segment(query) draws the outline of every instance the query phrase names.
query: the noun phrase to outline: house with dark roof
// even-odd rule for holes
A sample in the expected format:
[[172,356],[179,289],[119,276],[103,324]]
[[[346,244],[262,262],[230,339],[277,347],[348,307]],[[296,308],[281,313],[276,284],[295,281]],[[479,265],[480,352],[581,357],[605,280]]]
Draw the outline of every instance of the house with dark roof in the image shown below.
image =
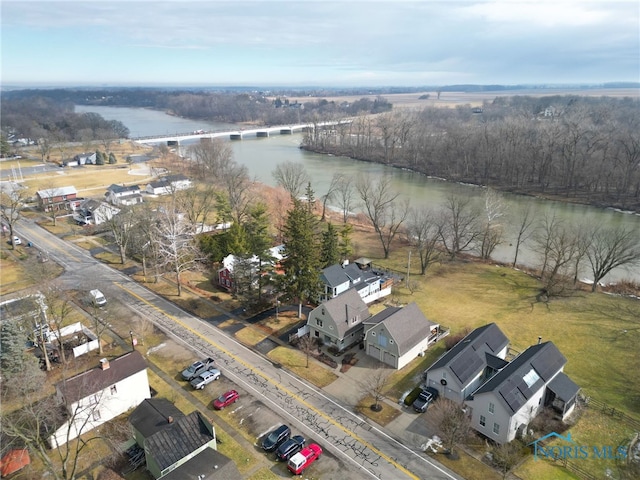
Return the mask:
[[73,217],[79,224],[93,224],[98,225],[108,221],[120,212],[120,209],[103,201],[87,198],[81,202],[73,212]]
[[107,188],[107,192],[105,193],[105,197],[108,202],[114,205],[125,205],[129,206],[138,204],[143,202],[140,186],[136,185],[131,185],[129,186],[113,184]]
[[509,340],[494,322],[475,329],[467,335],[451,349],[446,352],[425,371],[425,381],[426,385],[437,389],[442,397],[450,399],[460,403],[477,388],[495,373],[508,364],[505,360],[509,344]]
[[166,399],[154,398],[143,401],[132,413],[129,418],[136,442],[144,450],[147,469],[157,479],[204,480],[240,478],[237,468],[231,460],[217,451],[215,429],[210,421],[198,411],[185,415]]
[[465,401],[474,428],[483,435],[498,443],[506,443],[525,433],[528,425],[545,407],[552,407],[564,421],[572,411],[580,388],[562,371],[567,360],[551,341],[531,346],[488,379]]
[[174,175],[169,175],[158,178],[158,179],[147,184],[145,191],[150,194],[157,195],[166,195],[178,191],[190,188],[192,185],[192,181],[184,175],[180,174],[176,174]]
[[323,269],[320,276],[321,281],[324,287],[324,291],[319,300],[324,301],[335,297],[352,288],[356,290],[365,303],[369,303],[389,295],[394,280],[383,275],[379,275],[371,269],[363,269],[357,263],[346,263],[332,265]]
[[147,374],[147,364],[139,351],[132,351],[110,360],[104,358],[100,361],[100,365],[55,384],[57,401],[67,414],[66,422],[58,428],[49,440],[53,449],[95,428],[138,405],[151,396]]
[[403,307],[389,307],[366,320],[364,342],[366,353],[370,356],[396,369],[400,369],[427,350],[428,346],[437,340],[440,326],[426,318],[415,302],[413,302]]
[[339,295],[324,302],[309,313],[307,321],[311,338],[319,339],[325,345],[334,347],[342,351],[361,341],[364,334],[364,323],[371,315],[366,304],[356,290],[350,289]]

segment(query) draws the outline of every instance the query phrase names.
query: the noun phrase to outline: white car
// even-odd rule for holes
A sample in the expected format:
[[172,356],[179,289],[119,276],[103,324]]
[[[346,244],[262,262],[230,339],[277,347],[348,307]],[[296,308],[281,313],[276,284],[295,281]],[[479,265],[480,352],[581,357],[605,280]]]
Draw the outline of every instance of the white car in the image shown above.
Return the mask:
[[220,378],[221,372],[217,369],[212,369],[202,373],[197,377],[190,381],[191,386],[195,389],[202,389],[208,384]]
[[21,245],[22,243],[21,239],[17,236],[14,236],[10,243],[15,246],[16,245]]
[[95,289],[90,291],[90,294],[92,302],[95,306],[100,307],[104,306],[107,302],[106,298],[103,293],[99,290]]

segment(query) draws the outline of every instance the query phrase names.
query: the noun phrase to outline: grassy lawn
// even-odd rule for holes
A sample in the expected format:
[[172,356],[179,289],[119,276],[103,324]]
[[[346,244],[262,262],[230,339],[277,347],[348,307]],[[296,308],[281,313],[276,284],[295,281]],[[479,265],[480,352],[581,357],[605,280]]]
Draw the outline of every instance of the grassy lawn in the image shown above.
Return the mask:
[[398,417],[401,413],[401,411],[384,403],[381,403],[382,408],[378,413],[370,408],[375,402],[373,396],[368,395],[360,399],[360,400],[356,406],[356,411],[360,414],[366,416],[382,426],[386,426],[391,421]]
[[297,316],[297,312],[289,311],[278,313],[278,319],[275,315],[267,318],[259,322],[260,327],[266,332],[271,335],[278,336],[290,329],[290,328],[306,318],[303,314],[303,319],[299,319]]
[[280,478],[280,476],[275,474],[271,469],[267,467],[263,467],[250,476],[249,475],[248,480],[276,480]]
[[240,342],[248,346],[254,346],[259,343],[263,340],[269,336],[266,333],[254,327],[251,326],[244,328],[236,333],[235,336]]
[[337,375],[326,368],[310,356],[309,361],[309,368],[306,367],[306,357],[304,353],[298,350],[292,348],[279,346],[268,353],[268,358],[280,364],[286,369],[291,371],[300,377],[321,388],[331,383],[337,379]]
[[435,454],[429,453],[428,455],[448,468],[460,475],[467,480],[498,480],[502,479],[502,475],[490,467],[460,449],[456,449],[459,458],[453,460],[443,454]]

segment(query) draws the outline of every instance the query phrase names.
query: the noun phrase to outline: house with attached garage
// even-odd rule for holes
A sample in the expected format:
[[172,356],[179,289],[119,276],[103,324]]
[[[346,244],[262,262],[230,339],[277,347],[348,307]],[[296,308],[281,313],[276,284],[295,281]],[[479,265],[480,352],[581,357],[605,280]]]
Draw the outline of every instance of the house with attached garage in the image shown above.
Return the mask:
[[215,428],[211,422],[197,410],[185,416],[172,402],[162,398],[153,398],[143,401],[128,417],[136,443],[143,451],[147,469],[155,479],[174,480],[206,480],[236,478],[242,478],[234,463],[227,457],[218,452]]
[[430,345],[439,339],[440,326],[426,318],[414,301],[403,307],[389,307],[364,321],[364,345],[366,353],[370,356],[396,369],[401,369],[419,355],[423,355]]
[[125,205],[129,206],[138,204],[143,202],[140,186],[136,185],[131,185],[129,186],[113,184],[107,188],[107,192],[105,194],[106,200],[113,205]]
[[530,422],[546,407],[551,407],[563,421],[571,414],[575,406],[579,388],[563,371],[567,360],[552,342],[540,342],[536,345],[531,346],[511,361],[473,392],[465,402],[467,412],[471,417],[473,428],[483,435],[498,443],[505,443],[524,435]]
[[64,421],[49,438],[50,447],[55,448],[90,431],[138,405],[151,396],[147,374],[147,365],[139,351],[132,351],[110,360],[103,358],[98,366],[57,383],[55,387],[57,400],[66,417]]
[[324,345],[332,346],[339,351],[343,351],[362,340],[364,333],[364,322],[371,317],[368,307],[355,289],[350,289],[345,292],[324,302],[309,313],[307,323],[311,338],[319,339]]
[[357,263],[345,263],[332,265],[323,269],[320,276],[324,291],[320,297],[320,301],[324,301],[335,297],[350,289],[355,289],[366,303],[370,303],[386,296],[390,295],[393,282],[392,278],[376,273],[373,269],[365,267],[362,263],[363,268]]
[[496,372],[508,364],[505,360],[508,351],[509,343],[508,339],[494,322],[475,329],[467,335],[431,365],[424,374],[426,386],[432,387],[438,390],[441,397],[450,399],[460,403]]
[[85,199],[78,205],[73,214],[74,220],[81,224],[93,224],[98,225],[108,221],[120,212],[120,209],[103,201],[92,199]]

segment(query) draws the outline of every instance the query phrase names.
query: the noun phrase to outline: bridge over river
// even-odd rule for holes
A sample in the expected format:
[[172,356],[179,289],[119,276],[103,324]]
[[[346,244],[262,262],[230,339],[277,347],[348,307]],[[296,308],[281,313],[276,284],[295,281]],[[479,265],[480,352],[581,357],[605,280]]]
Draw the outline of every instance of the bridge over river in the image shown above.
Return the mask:
[[235,130],[209,131],[199,130],[187,133],[181,133],[153,136],[135,138],[132,140],[142,144],[156,144],[165,142],[169,145],[179,145],[181,141],[196,140],[202,140],[218,138],[228,138],[232,140],[241,140],[246,136],[253,136],[257,138],[268,137],[272,134],[290,135],[296,132],[304,131],[317,128],[337,125],[351,122],[351,120],[344,120],[340,121],[311,123],[291,125],[267,126]]

